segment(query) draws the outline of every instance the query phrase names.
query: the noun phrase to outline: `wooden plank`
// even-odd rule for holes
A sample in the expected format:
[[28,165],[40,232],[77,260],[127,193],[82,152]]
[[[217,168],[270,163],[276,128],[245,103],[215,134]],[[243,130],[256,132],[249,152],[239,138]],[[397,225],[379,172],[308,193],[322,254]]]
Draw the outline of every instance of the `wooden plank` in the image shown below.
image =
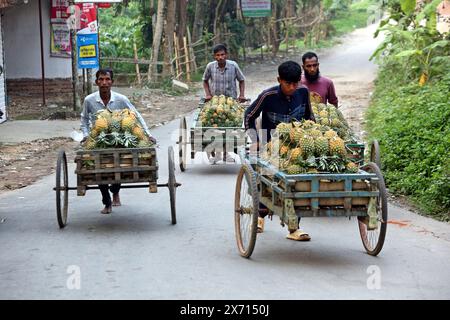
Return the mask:
[[[114,167],[120,167],[120,157],[119,153],[114,153]],[[115,172],[115,180],[120,180],[120,172]]]
[[[139,160],[138,157],[138,153],[135,151],[133,151],[133,167],[137,167],[138,165]],[[139,178],[139,173],[138,171],[134,171],[133,174],[133,178],[136,180],[140,179]]]
[[80,175],[88,174],[109,173],[113,173],[113,174],[117,172],[122,173],[131,172],[135,171],[139,173],[139,172],[143,172],[147,171],[150,172],[155,171],[159,168],[156,166],[152,166],[144,165],[146,166],[141,166],[121,168],[112,168],[110,169],[106,168],[89,170],[91,169],[84,169],[74,172]]

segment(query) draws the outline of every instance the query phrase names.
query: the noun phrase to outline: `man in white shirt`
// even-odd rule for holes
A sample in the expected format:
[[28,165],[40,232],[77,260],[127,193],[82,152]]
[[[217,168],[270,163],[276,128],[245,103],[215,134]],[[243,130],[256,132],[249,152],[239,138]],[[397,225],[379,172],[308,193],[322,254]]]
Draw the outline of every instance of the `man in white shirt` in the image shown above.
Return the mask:
[[[144,120],[140,114],[132,104],[127,97],[111,90],[113,82],[113,71],[109,69],[101,69],[97,71],[95,83],[99,88],[98,92],[95,92],[89,95],[85,98],[81,115],[81,128],[84,137],[81,142],[85,141],[89,135],[90,129],[95,121],[96,113],[101,110],[107,109],[111,111],[117,110],[128,109],[135,113],[138,120],[142,127],[149,137],[152,142],[156,144],[156,139],[152,137]],[[101,213],[108,214],[112,212],[112,206],[120,206],[121,204],[119,194],[120,188],[120,184],[113,184],[109,187],[108,185],[98,185],[102,194],[102,201],[105,206]],[[109,190],[113,193],[113,200],[111,201]]]

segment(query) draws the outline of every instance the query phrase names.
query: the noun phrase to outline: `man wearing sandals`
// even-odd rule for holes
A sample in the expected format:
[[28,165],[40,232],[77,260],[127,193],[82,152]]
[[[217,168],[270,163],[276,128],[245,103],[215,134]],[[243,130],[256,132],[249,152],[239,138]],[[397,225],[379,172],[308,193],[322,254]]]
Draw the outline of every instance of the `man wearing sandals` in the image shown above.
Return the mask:
[[[286,61],[278,67],[278,85],[265,90],[257,98],[247,109],[245,113],[245,128],[252,141],[251,151],[256,151],[263,143],[257,133],[256,128],[256,120],[261,113],[262,115],[261,128],[267,132],[267,142],[271,140],[271,135],[270,131],[275,129],[278,124],[282,122],[289,122],[294,119],[299,121],[303,119],[315,121],[310,103],[309,92],[307,88],[299,85],[301,78],[301,68],[299,64],[293,61]],[[307,241],[311,239],[310,235],[299,228],[295,232],[290,232],[287,236],[288,239],[299,241]],[[264,229],[264,217],[268,214],[261,212],[258,221],[258,232],[261,233]],[[264,205],[260,204],[260,209],[265,209]]]
[[[217,96],[222,95],[236,99],[240,102],[245,102],[246,100],[244,92],[245,90],[245,78],[241,70],[236,62],[228,59],[227,60],[228,54],[226,46],[222,44],[218,44],[213,49],[214,61],[207,65],[202,78],[205,95],[205,102],[211,100],[213,95]],[[233,162],[235,161],[232,155],[228,153],[222,156],[222,152],[216,152],[214,158],[211,153],[208,153],[208,157],[211,164],[214,164],[222,159],[227,162]],[[239,96],[237,95],[236,84],[236,80],[239,84]]]

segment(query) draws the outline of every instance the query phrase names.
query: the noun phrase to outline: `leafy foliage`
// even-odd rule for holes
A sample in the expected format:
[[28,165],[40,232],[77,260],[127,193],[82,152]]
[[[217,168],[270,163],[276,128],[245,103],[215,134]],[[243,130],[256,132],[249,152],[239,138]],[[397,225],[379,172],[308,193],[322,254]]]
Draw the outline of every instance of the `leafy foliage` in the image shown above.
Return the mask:
[[411,196],[421,209],[444,220],[450,220],[450,109],[449,105],[450,97],[450,74],[445,75],[442,80],[422,86],[417,83],[398,85],[405,82],[401,75],[396,75],[388,68],[384,68],[381,72],[377,81],[377,86],[373,103],[367,114],[368,128],[371,137],[380,141],[383,168],[389,189],[394,192]]

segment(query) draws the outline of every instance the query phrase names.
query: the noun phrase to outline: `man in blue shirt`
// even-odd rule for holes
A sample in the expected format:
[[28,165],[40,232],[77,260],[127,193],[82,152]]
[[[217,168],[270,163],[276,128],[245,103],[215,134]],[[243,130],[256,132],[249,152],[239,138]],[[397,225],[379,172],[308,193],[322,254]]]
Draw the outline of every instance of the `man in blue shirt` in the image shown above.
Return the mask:
[[[315,121],[310,102],[308,88],[299,85],[301,78],[301,68],[299,64],[293,61],[286,61],[278,67],[278,85],[265,90],[257,98],[248,108],[245,113],[245,128],[252,141],[252,150],[258,150],[261,143],[262,142],[256,131],[256,120],[261,113],[262,115],[261,129],[263,129],[267,135],[267,143],[271,138],[271,130],[274,130],[279,123],[284,122],[289,122],[294,119],[298,121],[303,119]],[[287,236],[288,239],[300,241],[307,241],[311,239],[307,233],[299,229]],[[260,213],[258,220],[258,232],[263,232],[264,224],[264,218],[266,214]]]

